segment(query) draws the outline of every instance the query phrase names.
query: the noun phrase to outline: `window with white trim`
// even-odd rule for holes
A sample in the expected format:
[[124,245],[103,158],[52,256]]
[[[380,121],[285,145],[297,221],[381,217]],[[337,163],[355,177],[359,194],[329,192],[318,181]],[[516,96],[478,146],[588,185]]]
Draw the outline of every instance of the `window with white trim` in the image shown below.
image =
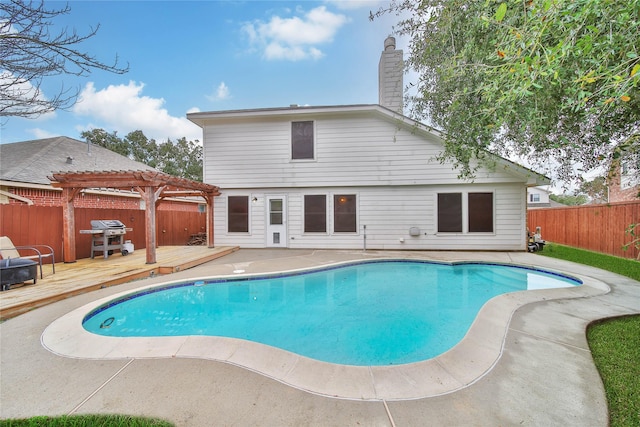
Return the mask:
[[327,207],[326,209],[327,200],[326,195],[304,195],[304,232],[326,232],[327,216],[326,217]]
[[291,123],[291,158],[295,160],[314,159],[314,121],[300,121]]
[[468,230],[470,233],[477,232],[494,232],[494,224],[493,193],[489,192],[477,193],[468,193]]
[[438,193],[437,209],[438,213],[437,231],[441,233],[444,232],[462,232],[462,193]]
[[228,196],[228,232],[249,232],[249,196]]
[[464,233],[462,232],[475,233],[484,232],[486,233],[494,231],[494,194],[491,192],[468,192],[464,198],[462,192],[455,193],[437,193],[437,233]]
[[349,232],[357,232],[357,227],[356,194],[337,194],[333,196],[334,208],[334,233]]

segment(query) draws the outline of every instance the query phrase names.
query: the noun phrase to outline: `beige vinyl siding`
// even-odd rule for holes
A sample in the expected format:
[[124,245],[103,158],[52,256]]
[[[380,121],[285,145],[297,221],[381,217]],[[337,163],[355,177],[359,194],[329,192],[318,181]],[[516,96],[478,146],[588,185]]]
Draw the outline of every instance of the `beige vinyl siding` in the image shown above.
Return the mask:
[[[255,248],[266,247],[266,224],[265,197],[270,194],[286,195],[287,199],[287,247],[294,248],[360,249],[364,247],[363,229],[366,224],[366,249],[445,250],[526,250],[526,181],[531,178],[526,171],[510,166],[505,162],[479,169],[473,182],[458,179],[458,170],[451,164],[442,164],[436,159],[442,148],[441,142],[435,134],[410,128],[383,114],[367,111],[340,113],[307,113],[299,109],[292,115],[284,114],[218,118],[204,124],[204,181],[219,186],[223,195],[215,200],[215,244]],[[494,231],[490,233],[437,233],[437,192],[461,192],[464,200],[469,192],[492,192],[494,196]],[[357,194],[357,233],[335,233],[333,223],[333,198],[334,194]],[[314,120],[315,159],[291,160],[291,120],[300,121]],[[226,198],[230,195],[247,195],[258,199],[250,204],[249,233],[228,233],[226,222]],[[323,233],[304,233],[304,194],[323,194],[327,196],[327,231]],[[418,227],[421,235],[409,236],[410,227]],[[464,232],[468,215],[463,211]]]
[[[441,164],[436,158],[441,147],[436,137],[428,134],[416,134],[406,129],[400,129],[395,123],[379,119],[374,116],[359,115],[348,119],[336,117],[322,117],[315,121],[316,160],[291,160],[291,121],[285,118],[265,118],[252,122],[241,121],[204,127],[204,138],[206,145],[204,162],[205,180],[222,188],[301,187],[341,185],[360,186],[377,186],[431,184],[458,184],[458,171],[449,164]],[[514,182],[514,176],[498,169],[497,171],[483,171],[477,175],[475,182]]]
[[[448,186],[440,185],[436,186],[364,187],[332,187],[292,189],[286,192],[288,203],[288,215],[287,220],[289,237],[288,248],[364,249],[364,225],[366,225],[366,249],[407,250],[525,250],[524,186],[517,184],[500,184],[495,185],[482,185],[471,187],[462,185]],[[494,233],[436,233],[437,218],[436,201],[438,192],[461,192],[465,194],[469,191],[494,193]],[[227,195],[247,195],[258,198],[256,202],[250,202],[250,233],[227,233],[226,228],[226,197],[217,198],[215,208],[215,245],[237,245],[248,248],[265,247],[265,221],[266,215],[264,201],[267,194],[283,193],[278,187],[247,192],[240,189],[228,190]],[[354,233],[333,233],[333,209],[332,198],[333,194],[357,194],[358,231]],[[304,233],[304,194],[327,194],[327,233]],[[419,227],[420,236],[409,236],[410,227]]]

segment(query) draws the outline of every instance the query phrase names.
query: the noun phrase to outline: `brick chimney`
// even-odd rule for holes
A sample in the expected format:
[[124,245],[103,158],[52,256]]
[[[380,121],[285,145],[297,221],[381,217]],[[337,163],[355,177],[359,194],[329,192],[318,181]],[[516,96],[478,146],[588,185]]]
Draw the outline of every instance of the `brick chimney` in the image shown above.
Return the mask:
[[404,89],[403,78],[403,50],[396,50],[395,37],[388,37],[384,42],[384,48],[379,63],[379,104],[403,115],[403,93]]

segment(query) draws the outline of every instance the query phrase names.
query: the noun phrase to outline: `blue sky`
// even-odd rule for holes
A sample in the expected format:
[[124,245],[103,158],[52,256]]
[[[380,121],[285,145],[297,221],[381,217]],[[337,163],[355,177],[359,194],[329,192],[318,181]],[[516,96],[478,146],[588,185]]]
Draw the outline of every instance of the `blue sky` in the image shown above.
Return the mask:
[[[377,66],[385,37],[391,35],[398,16],[389,15],[371,22],[368,13],[390,2],[373,0],[316,1],[69,1],[70,13],[55,18],[53,32],[64,27],[84,35],[99,23],[98,34],[77,47],[105,63],[110,64],[117,58],[122,66],[129,65],[129,72],[121,75],[96,70],[86,77],[62,76],[44,80],[44,96],[53,96],[62,86],[80,91],[79,102],[67,111],[59,111],[33,119],[11,118],[1,120],[1,143],[8,143],[62,135],[79,139],[83,130],[102,128],[122,136],[139,129],[148,137],[160,141],[185,137],[190,140],[202,140],[201,129],[186,119],[187,112],[288,106],[292,104],[316,105],[372,104],[378,102]],[[62,8],[67,3],[46,0],[47,8]],[[401,37],[396,36],[398,48],[406,48]]]

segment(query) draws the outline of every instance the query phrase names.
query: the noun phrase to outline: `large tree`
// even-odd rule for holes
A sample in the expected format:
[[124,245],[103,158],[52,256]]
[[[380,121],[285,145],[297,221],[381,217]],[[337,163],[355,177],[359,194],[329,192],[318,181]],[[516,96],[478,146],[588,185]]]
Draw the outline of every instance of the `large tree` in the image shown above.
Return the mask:
[[128,67],[119,67],[117,57],[112,65],[105,64],[92,55],[79,49],[78,45],[97,34],[99,25],[84,34],[65,28],[53,32],[55,18],[70,11],[69,5],[56,9],[46,7],[44,1],[36,2],[20,0],[0,0],[0,116],[38,117],[43,114],[72,106],[77,98],[78,90],[62,86],[57,93],[44,93],[42,85],[45,78],[61,75],[70,75],[83,76],[95,69],[121,74],[128,71]]
[[175,142],[169,139],[159,144],[153,139],[148,139],[141,130],[130,132],[124,138],[120,138],[115,131],[110,133],[102,129],[93,129],[81,133],[81,137],[90,143],[108,149],[131,159],[145,164],[171,175],[202,182],[203,178],[203,148],[197,141],[189,141],[184,137],[180,138]]
[[594,169],[622,153],[637,151],[640,144],[640,0],[515,0],[503,1],[421,0],[393,1],[389,7],[372,14],[372,19],[381,14],[393,12],[409,18],[400,21],[395,31],[410,38],[407,67],[418,72],[419,79],[410,99],[412,115],[445,131],[445,149],[443,159],[457,159],[462,176],[473,176],[473,157],[483,157],[487,150],[510,158],[526,158],[535,165],[547,165],[545,172],[552,172],[561,179],[577,178],[582,171]]
[[166,173],[197,181],[203,182],[203,150],[202,146],[196,142],[190,141],[183,137],[174,142],[170,140],[168,140],[158,146],[158,164],[156,167],[161,169]]

